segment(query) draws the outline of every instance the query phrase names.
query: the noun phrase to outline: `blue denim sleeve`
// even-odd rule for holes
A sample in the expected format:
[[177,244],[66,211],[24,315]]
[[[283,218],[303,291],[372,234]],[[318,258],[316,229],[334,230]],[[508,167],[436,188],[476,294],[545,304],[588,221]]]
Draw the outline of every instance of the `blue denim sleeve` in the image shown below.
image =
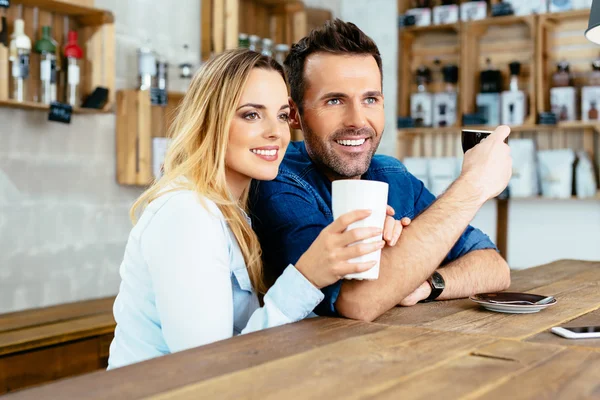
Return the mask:
[[[324,228],[332,222],[332,218],[326,215],[320,208],[313,195],[300,186],[279,182],[260,182],[261,187],[255,194],[251,202],[251,215],[254,229],[260,240],[267,275],[275,278],[281,275],[286,267],[290,264],[295,264],[302,255],[310,246]],[[315,309],[315,313],[324,316],[337,315],[334,305],[337,299],[342,281],[320,290],[324,293],[324,299]]]
[[[487,235],[478,229],[469,225],[461,235],[446,257],[442,264],[442,266],[457,259],[474,250],[491,249],[498,250],[494,243],[490,239]],[[415,217],[427,209],[436,199],[434,195],[426,188],[422,182],[412,175],[410,175],[415,196]]]

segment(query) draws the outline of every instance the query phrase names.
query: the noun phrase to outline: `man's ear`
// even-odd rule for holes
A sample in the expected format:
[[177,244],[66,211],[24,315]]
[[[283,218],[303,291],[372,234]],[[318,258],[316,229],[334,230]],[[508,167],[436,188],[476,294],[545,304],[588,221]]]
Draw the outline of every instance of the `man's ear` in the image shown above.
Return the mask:
[[301,130],[300,117],[299,111],[297,106],[290,96],[289,100],[290,108],[290,114],[288,120],[288,121],[290,128],[295,129]]

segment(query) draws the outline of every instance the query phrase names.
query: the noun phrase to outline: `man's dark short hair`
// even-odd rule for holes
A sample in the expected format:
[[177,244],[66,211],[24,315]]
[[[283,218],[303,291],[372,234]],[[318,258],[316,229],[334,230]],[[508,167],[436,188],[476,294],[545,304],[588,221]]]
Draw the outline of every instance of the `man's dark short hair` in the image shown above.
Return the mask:
[[306,88],[306,83],[304,75],[305,60],[312,54],[321,52],[342,55],[369,55],[373,56],[379,68],[381,76],[383,77],[381,56],[377,46],[373,40],[362,31],[353,23],[345,22],[339,19],[326,22],[322,27],[312,30],[308,35],[292,46],[291,50],[284,63],[290,87],[292,98],[301,113],[303,112],[303,99]]

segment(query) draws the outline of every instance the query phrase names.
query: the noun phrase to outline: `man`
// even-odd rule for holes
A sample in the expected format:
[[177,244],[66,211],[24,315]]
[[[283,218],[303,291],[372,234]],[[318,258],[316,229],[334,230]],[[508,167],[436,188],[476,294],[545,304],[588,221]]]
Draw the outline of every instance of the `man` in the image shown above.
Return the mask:
[[484,141],[465,154],[461,175],[438,200],[397,159],[374,154],[380,142],[384,126],[381,58],[376,44],[353,24],[335,20],[312,32],[293,47],[285,63],[291,89],[291,104],[290,127],[303,130],[305,141],[290,144],[276,180],[257,184],[251,197],[253,225],[262,244],[266,270],[276,277],[290,263],[294,263],[333,219],[331,209],[331,181],[339,179],[363,179],[389,182],[389,203],[395,210],[397,218],[409,217],[414,221],[405,228],[397,245],[383,248],[378,281],[345,280],[324,289],[325,299],[315,311],[321,315],[340,315],[370,322],[396,305],[411,306],[420,301],[442,300],[465,297],[475,293],[505,290],[510,285],[510,270],[488,237],[469,224],[485,201],[498,195],[507,185],[511,175],[512,165],[509,148],[504,142],[509,133],[508,127],[500,127]]

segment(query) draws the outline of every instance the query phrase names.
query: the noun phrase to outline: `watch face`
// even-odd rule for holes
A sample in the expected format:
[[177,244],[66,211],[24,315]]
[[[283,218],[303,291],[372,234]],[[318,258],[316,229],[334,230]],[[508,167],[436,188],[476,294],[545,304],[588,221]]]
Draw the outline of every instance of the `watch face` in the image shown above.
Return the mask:
[[431,281],[434,287],[438,289],[444,289],[445,287],[445,283],[443,278],[439,273],[435,273],[432,275],[432,279]]

